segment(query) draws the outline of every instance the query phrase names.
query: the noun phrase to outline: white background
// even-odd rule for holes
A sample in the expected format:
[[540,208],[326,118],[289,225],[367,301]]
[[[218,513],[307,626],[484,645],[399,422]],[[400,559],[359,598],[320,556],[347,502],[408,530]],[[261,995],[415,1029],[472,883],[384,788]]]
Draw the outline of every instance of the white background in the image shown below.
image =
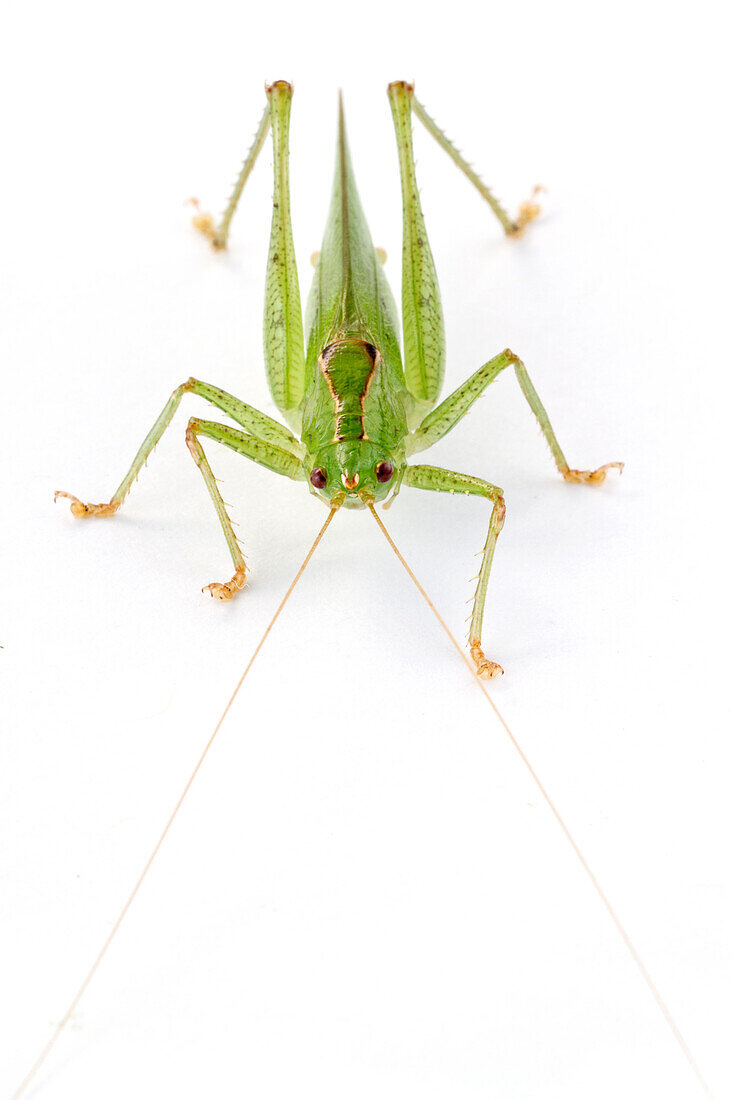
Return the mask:
[[[171,389],[194,374],[272,413],[262,362],[261,319],[271,186],[269,144],[248,187],[228,255],[213,255],[189,228],[189,195],[219,210],[264,105],[263,80],[295,81],[291,144],[294,230],[304,291],[323,228],[332,172],[337,88],[343,86],[355,169],[376,244],[386,247],[391,285],[400,288],[400,210],[396,155],[385,89],[389,79],[416,79],[418,95],[512,208],[539,182],[547,187],[542,218],[521,242],[506,241],[479,197],[416,123],[417,168],[447,316],[449,389],[508,344],[525,360],[572,464],[628,463],[599,490],[563,484],[514,381],[507,373],[429,459],[486,477],[505,488],[508,512],[490,584],[484,641],[507,673],[490,691],[545,782],[648,965],[717,1096],[731,1096],[730,641],[730,131],[724,31],[705,2],[684,18],[662,3],[397,6],[97,3],[27,4],[2,31],[3,154],[1,331],[3,383],[1,889],[2,1095],[9,1095],[38,1053],[104,939],[241,671],[326,513],[304,490],[211,445],[208,451],[240,527],[252,573],[249,589],[229,607],[213,603],[199,589],[231,572],[224,541],[183,437],[187,416],[208,411],[189,397],[121,513],[111,521],[79,523],[51,495],[59,487],[94,501],[108,499]],[[340,514],[254,667],[126,924],[30,1095],[44,1097],[408,1098],[693,1098],[703,1095],[611,924],[501,728],[367,514]],[[489,514],[481,502],[405,491],[385,518],[408,559],[460,638]]]

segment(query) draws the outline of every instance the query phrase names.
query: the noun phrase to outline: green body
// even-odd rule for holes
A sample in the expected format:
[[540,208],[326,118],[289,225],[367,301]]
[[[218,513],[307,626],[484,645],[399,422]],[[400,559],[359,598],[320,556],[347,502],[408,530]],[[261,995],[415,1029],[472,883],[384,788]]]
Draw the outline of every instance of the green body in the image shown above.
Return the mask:
[[201,471],[220,520],[236,570],[230,581],[207,586],[213,596],[227,600],[245,585],[246,570],[243,555],[200,440],[211,438],[284,476],[303,481],[332,508],[373,506],[404,487],[481,496],[492,506],[471,619],[469,645],[479,676],[494,676],[502,669],[484,656],[481,646],[483,612],[493,553],[506,514],[502,490],[483,479],[432,466],[408,463],[408,459],[449,432],[496,376],[510,364],[550,446],[559,471],[567,480],[602,483],[607,467],[585,472],[569,468],[541,403],[521,361],[508,349],[488,361],[437,407],[445,366],[444,324],[437,279],[419,199],[412,145],[413,111],[487,201],[508,234],[517,234],[537,209],[528,207],[516,222],[511,219],[418,102],[410,85],[398,81],[388,88],[399,157],[403,212],[401,321],[364,216],[350,162],[342,105],[339,109],[336,166],[329,215],[307,305],[305,339],[291,225],[288,167],[288,141],[292,86],[280,80],[267,89],[268,104],[219,228],[215,232],[207,215],[193,219],[218,248],[225,247],[229,225],[246,180],[272,126],[274,162],[273,213],[266,282],[264,342],[267,377],[275,404],[291,429],[214,386],[191,378],[173,392],[112,499],[106,504],[88,505],[72,497],[72,510],[77,517],[112,515],[118,508],[187,391],[200,395],[231,417],[240,428],[192,418],[185,433],[188,446]]
[[[365,499],[382,500],[395,487],[395,476],[385,485],[377,481],[375,471],[379,461],[389,461],[397,474],[404,464],[408,414],[414,405],[406,386],[399,340],[399,314],[370,235],[356,187],[346,139],[343,110],[340,105],[335,173],[328,219],[306,309],[305,353],[301,377],[299,360],[294,367],[279,354],[286,312],[276,294],[267,293],[265,319],[265,339],[268,378],[273,397],[283,415],[300,435],[304,448],[304,470],[307,477],[315,467],[325,472],[324,488],[312,488],[330,502],[337,494],[349,506],[364,506]],[[284,285],[271,259],[283,247],[292,250],[292,241],[284,240],[278,224],[273,226],[268,287]],[[289,94],[281,99],[278,87],[273,90],[272,112],[274,129],[283,124],[277,113],[289,111]],[[298,340],[299,302],[291,320]]]

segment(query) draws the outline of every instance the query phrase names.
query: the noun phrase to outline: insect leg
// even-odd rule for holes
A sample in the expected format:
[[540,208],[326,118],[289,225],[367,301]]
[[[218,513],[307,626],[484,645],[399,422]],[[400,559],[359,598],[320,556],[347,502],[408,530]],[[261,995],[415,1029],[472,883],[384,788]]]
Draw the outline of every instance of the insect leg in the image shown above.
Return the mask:
[[235,568],[234,576],[227,582],[213,582],[204,588],[215,597],[227,601],[245,586],[246,567],[243,555],[213,474],[199,439],[200,435],[216,440],[275,472],[296,480],[304,479],[300,461],[297,457],[270,442],[218,423],[191,418],[186,431],[186,442],[191,453],[202,474],[220,521]]
[[443,492],[479,495],[492,502],[492,510],[473,604],[468,643],[478,675],[483,678],[492,678],[502,674],[503,670],[499,664],[486,658],[481,647],[481,637],[486,594],[497,537],[503,526],[506,511],[503,490],[479,478],[428,465],[414,465],[406,468],[402,484],[421,489]]
[[410,455],[429,448],[452,429],[458,423],[489,384],[494,381],[498,374],[514,361],[513,353],[507,349],[486,363],[450,395],[434,410],[427,415],[406,441],[406,453]]
[[424,222],[416,179],[413,149],[411,112],[412,86],[402,81],[389,84],[388,93],[394,123],[399,156],[403,209],[402,309],[405,376],[408,390],[417,401],[434,403],[440,391],[444,372],[445,354],[444,324],[436,272]]
[[566,481],[599,485],[603,482],[609,469],[615,468],[622,472],[624,463],[618,462],[607,463],[593,470],[581,470],[570,468],[558,442],[546,411],[530,379],[523,362],[517,357],[512,354],[514,370],[521,389],[529,405],[536,417],[554,458],[557,468]]
[[484,365],[450,395],[434,410],[428,414],[407,441],[406,451],[409,456],[431,446],[451,430],[462,418],[487,386],[508,366],[513,366],[522,391],[537,419],[554,458],[558,470],[567,481],[587,483],[597,485],[604,481],[607,471],[612,468],[622,469],[624,464],[617,462],[608,463],[594,470],[579,470],[570,468],[559,444],[546,411],[536,392],[523,363],[510,349],[506,349]]
[[[192,219],[193,226],[210,239],[214,249],[226,249],[230,224],[245,185],[265,141],[270,125],[270,105],[268,100],[253,141],[242,166],[226,208],[218,226],[215,226],[213,216],[199,211]],[[194,206],[198,207],[198,200],[191,200]]]
[[290,432],[276,421],[218,388],[191,378],[174,390],[161,413],[140,447],[126,475],[109,502],[101,504],[86,504],[68,492],[58,491],[54,499],[64,497],[71,500],[71,511],[76,518],[103,517],[113,516],[119,508],[142,468],[172,419],[185,393],[192,393],[208,400],[244,427],[248,432],[289,452],[294,458],[302,454],[302,446]]
[[251,406],[215,386],[190,378],[187,384],[190,391],[206,399],[223,411],[245,429],[248,433],[273,444],[297,457],[304,455],[304,447],[296,437],[282,424]]
[[511,218],[497,199],[456,147],[427,112],[425,107],[412,95],[412,109],[428,131],[448,154],[458,167],[470,181],[489,205],[508,236],[519,236],[528,223],[538,216],[540,209],[534,198],[540,188],[536,188],[531,199],[521,204],[517,219]]
[[276,404],[283,414],[293,413],[301,405],[305,384],[305,357],[299,285],[291,225],[289,179],[289,122],[293,90],[291,84],[279,81],[267,88],[272,126],[274,163],[274,185],[272,223],[267,268],[264,325],[265,362],[269,385]]

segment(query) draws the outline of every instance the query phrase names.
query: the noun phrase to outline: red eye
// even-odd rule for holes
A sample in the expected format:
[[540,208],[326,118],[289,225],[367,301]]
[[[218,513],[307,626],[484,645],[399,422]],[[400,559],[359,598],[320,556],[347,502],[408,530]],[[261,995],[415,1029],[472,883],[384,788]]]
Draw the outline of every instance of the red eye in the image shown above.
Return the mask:
[[318,467],[313,470],[310,475],[310,483],[317,489],[324,489],[327,483],[327,472],[322,468]]
[[394,471],[392,464],[386,461],[381,461],[376,465],[375,472],[377,481],[381,483],[387,483],[392,479]]

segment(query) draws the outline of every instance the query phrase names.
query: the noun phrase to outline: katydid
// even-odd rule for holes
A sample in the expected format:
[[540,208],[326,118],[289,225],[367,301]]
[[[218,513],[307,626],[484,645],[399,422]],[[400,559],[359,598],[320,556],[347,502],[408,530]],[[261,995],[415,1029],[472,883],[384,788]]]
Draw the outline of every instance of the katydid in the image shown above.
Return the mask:
[[[399,154],[403,212],[402,349],[398,313],[362,211],[351,167],[341,101],[339,105],[336,166],[330,210],[306,311],[305,339],[290,217],[288,150],[292,86],[281,80],[267,88],[267,105],[220,225],[199,212],[193,222],[219,248],[226,247],[230,223],[249,175],[271,127],[274,153],[274,192],[264,320],[265,365],[272,397],[288,427],[213,385],[191,378],[176,388],[142,444],[119,488],[106,504],[86,504],[67,493],[75,517],[111,516],[116,512],[187,392],[203,397],[238,424],[238,428],[192,417],[185,438],[215,506],[235,568],[231,579],[206,586],[213,597],[229,601],[246,585],[246,564],[201,441],[214,439],[281,475],[303,482],[329,507],[329,516],[258,644],[104,944],[54,1032],[14,1096],[19,1098],[46,1058],[79,1003],[134,900],[252,664],[336,511],[342,506],[369,508],[382,529],[374,505],[391,502],[403,486],[483,497],[492,507],[473,606],[468,643],[475,673],[484,680],[501,674],[501,666],[484,655],[481,640],[484,608],[493,554],[506,515],[503,490],[478,477],[407,461],[448,434],[500,372],[511,366],[547,441],[560,474],[568,481],[600,485],[616,461],[592,470],[570,469],[522,361],[508,348],[492,358],[438,405],[445,360],[443,319],[436,274],[419,199],[412,146],[411,116],[413,112],[485,198],[507,234],[518,235],[538,211],[532,201],[512,220],[413,95],[412,85],[395,81],[388,89]],[[608,913],[704,1090],[711,1095],[686,1043],[605,893],[528,759],[482,683],[482,689]],[[426,599],[426,594],[392,542],[393,547]]]
[[468,643],[478,676],[490,679],[504,670],[484,655],[481,638],[486,594],[496,543],[505,519],[504,491],[482,478],[408,460],[449,433],[502,371],[511,367],[549,445],[558,470],[566,480],[599,485],[614,462],[586,472],[570,468],[522,361],[508,348],[492,358],[438,405],[445,364],[444,324],[437,279],[420,203],[413,155],[411,118],[413,111],[483,195],[508,235],[517,235],[537,211],[533,203],[524,204],[517,219],[511,219],[414,96],[412,85],[395,81],[387,88],[398,147],[403,208],[402,351],[398,313],[365,219],[352,172],[341,100],[339,106],[336,166],[329,215],[306,310],[305,337],[291,225],[288,161],[292,85],[280,80],[267,88],[267,106],[219,227],[205,214],[193,220],[218,249],[226,246],[232,214],[271,127],[274,153],[274,197],[267,273],[264,324],[265,363],[271,394],[289,428],[213,385],[192,378],[175,389],[140,448],[119,488],[106,504],[86,504],[67,493],[75,517],[110,516],[116,512],[187,392],[203,397],[237,423],[239,428],[192,417],[186,431],[187,445],[202,474],[223,529],[235,569],[231,579],[206,586],[211,595],[227,601],[245,586],[246,564],[201,441],[212,438],[285,477],[302,481],[333,510],[391,502],[403,486],[433,491],[477,495],[492,506],[473,605]]

